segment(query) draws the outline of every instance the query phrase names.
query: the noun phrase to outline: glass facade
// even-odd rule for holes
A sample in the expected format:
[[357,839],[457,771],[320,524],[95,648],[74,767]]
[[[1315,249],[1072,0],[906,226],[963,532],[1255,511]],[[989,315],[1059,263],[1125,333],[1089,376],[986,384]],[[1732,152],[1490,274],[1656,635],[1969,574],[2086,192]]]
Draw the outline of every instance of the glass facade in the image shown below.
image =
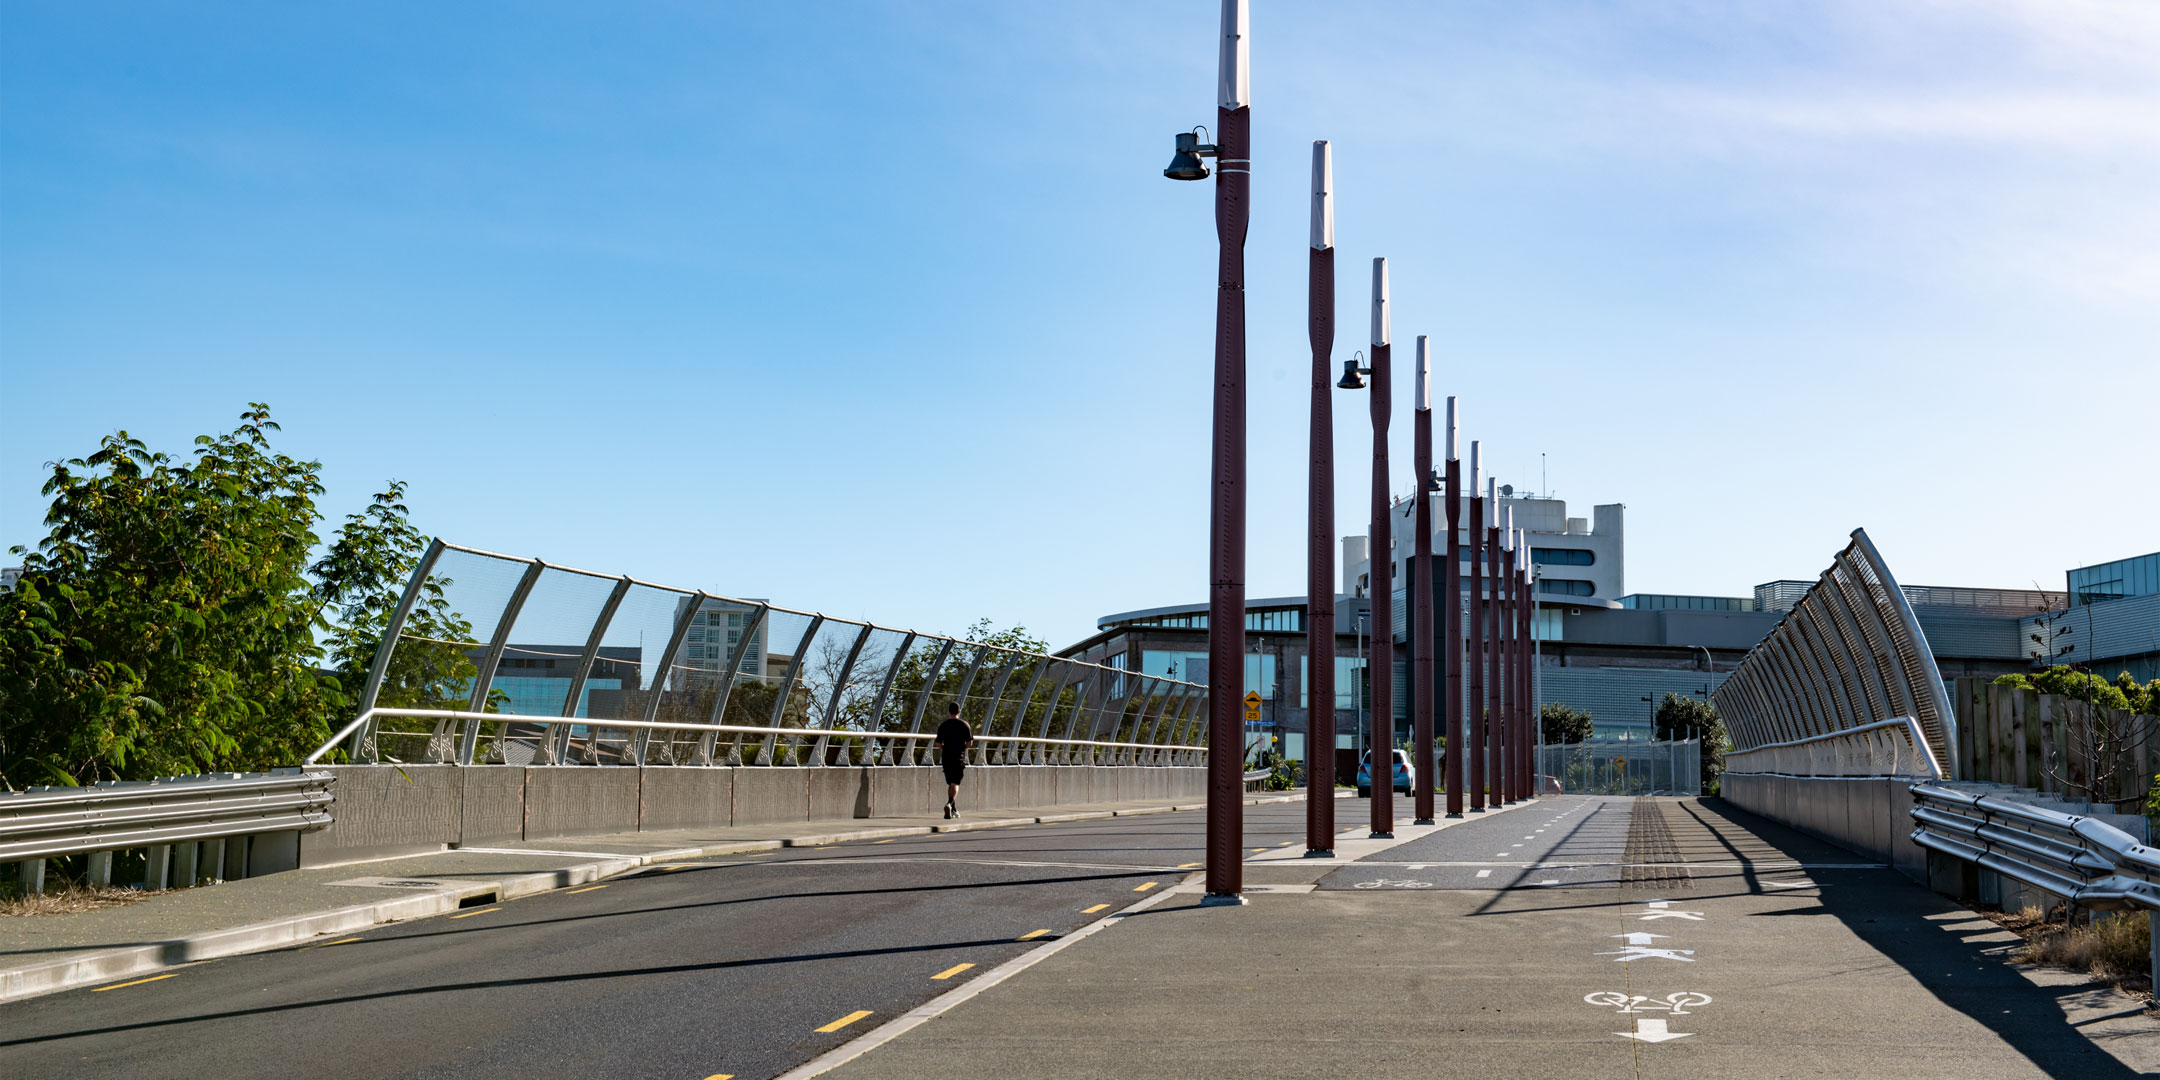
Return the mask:
[[1595,564],[1595,552],[1585,549],[1532,547],[1532,558],[1534,562],[1549,565],[1590,566]]
[[[1205,651],[1150,650],[1143,650],[1141,674],[1206,684],[1210,668],[1210,657]],[[1243,691],[1260,691],[1263,700],[1274,701],[1277,690],[1277,654],[1272,650],[1262,653],[1245,653]]]
[[1747,611],[1756,611],[1756,603],[1753,597],[1729,597],[1659,594],[1631,594],[1620,598],[1619,602],[1623,608],[1641,610]]
[[1538,581],[1538,592],[1544,594],[1566,595],[1587,597],[1596,595],[1594,583],[1588,580],[1543,578]]
[[[1360,677],[1361,661],[1357,656],[1339,656],[1334,657],[1335,667],[1335,679],[1334,694],[1335,708],[1339,710],[1351,710],[1357,707],[1357,695]],[[1309,684],[1309,669],[1308,658],[1301,655],[1299,659],[1299,688],[1298,707],[1310,708],[1309,696],[1306,689]]]
[[2068,573],[2068,586],[2073,607],[2118,599],[2160,593],[2160,552],[2072,570]]
[[[1259,631],[1301,632],[1305,625],[1305,611],[1302,607],[1249,610],[1245,622],[1245,629]],[[1207,629],[1210,617],[1204,612],[1195,612],[1117,620],[1099,623],[1098,629],[1109,629],[1113,627],[1155,627],[1175,629]]]

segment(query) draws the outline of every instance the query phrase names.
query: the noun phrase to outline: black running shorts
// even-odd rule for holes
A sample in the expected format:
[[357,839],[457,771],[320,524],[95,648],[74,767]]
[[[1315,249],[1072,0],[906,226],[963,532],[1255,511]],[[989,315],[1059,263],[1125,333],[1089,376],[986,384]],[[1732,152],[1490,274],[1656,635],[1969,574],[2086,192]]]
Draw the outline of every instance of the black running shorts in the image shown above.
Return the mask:
[[956,785],[962,782],[966,765],[965,757],[961,754],[954,754],[943,761],[943,771],[947,783]]

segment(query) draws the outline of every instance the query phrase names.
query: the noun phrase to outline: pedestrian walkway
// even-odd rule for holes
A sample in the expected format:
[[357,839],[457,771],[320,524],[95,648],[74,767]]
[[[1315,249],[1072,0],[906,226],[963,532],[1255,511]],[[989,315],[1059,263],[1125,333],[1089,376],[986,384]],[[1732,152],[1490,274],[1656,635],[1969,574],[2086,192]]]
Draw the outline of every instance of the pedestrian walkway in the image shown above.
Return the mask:
[[[1197,802],[1138,801],[984,812],[954,821],[931,815],[560,837],[294,871],[165,893],[128,905],[79,913],[0,919],[0,1001],[8,1001],[213,958],[288,946],[385,923],[450,913],[539,892],[577,887],[649,865],[709,856],[895,837],[1195,809]],[[1298,793],[1247,796],[1250,803],[1302,800]]]
[[2135,1000],[2064,973],[2019,971],[2002,960],[2016,938],[1888,869],[1711,800],[1553,797],[1462,820],[1356,857],[1306,861],[1272,853],[1246,867],[1255,889],[1246,907],[1203,907],[1193,881],[974,984],[789,1075],[858,1080],[928,1076],[1006,1080],[1022,1062],[1029,1077],[1402,1077],[1472,1072],[1483,1080],[1529,1077],[2075,1078],[2109,1080],[2160,1070],[2160,1030]]

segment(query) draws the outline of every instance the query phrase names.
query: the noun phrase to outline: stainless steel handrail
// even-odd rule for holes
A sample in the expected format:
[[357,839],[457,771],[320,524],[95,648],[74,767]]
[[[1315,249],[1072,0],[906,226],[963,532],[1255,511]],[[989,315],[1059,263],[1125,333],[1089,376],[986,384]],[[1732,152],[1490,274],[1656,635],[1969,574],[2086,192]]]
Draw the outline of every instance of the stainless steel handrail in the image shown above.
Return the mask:
[[0,794],[0,862],[226,838],[259,833],[319,829],[332,823],[333,774],[300,772],[272,776],[233,775],[109,784],[77,789],[50,789]]
[[[1943,778],[1943,771],[1915,717],[1899,717],[1846,729],[1726,752],[1724,772],[1731,774],[1778,775],[1801,777],[1906,777]],[[1915,768],[1900,772],[1900,760],[1911,759]],[[1889,757],[1889,772],[1876,767],[1882,757]],[[1823,760],[1826,751],[1830,759],[1826,770]],[[1793,767],[1804,761],[1804,769]],[[1862,771],[1849,771],[1857,765]]]
[[[936,733],[835,728],[754,726],[665,721],[622,720],[480,712],[383,707],[365,711],[319,746],[303,762],[304,766],[317,764],[324,755],[366,724],[383,717],[463,720],[469,723],[508,722],[546,726],[581,726],[594,729],[670,730],[765,735],[844,737],[852,738],[935,741]],[[983,742],[1205,753],[1206,746],[977,734],[973,738]]]
[[2054,894],[2083,907],[2104,910],[2136,908],[2160,912],[2160,853],[2127,833],[2089,817],[2061,813],[2013,801],[1921,783],[1910,788],[1915,804],[1910,816],[1917,824],[1910,836],[1915,843]]

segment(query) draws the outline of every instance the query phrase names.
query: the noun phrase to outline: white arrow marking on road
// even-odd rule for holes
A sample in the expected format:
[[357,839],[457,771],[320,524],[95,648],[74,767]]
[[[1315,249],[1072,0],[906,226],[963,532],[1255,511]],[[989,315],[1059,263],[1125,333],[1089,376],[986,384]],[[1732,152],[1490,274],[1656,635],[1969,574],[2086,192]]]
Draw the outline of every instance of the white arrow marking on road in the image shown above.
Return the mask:
[[1692,954],[1693,950],[1654,948],[1636,945],[1630,945],[1620,952],[1602,952],[1595,955],[1610,955],[1618,957],[1615,962],[1631,962],[1638,959],[1660,958],[1693,963]]
[[1649,945],[1652,941],[1666,937],[1668,935],[1655,934],[1644,932],[1634,932],[1620,935],[1611,935],[1617,939],[1623,939],[1630,945]]
[[1622,1032],[1614,1034],[1644,1042],[1657,1043],[1688,1037],[1695,1033],[1676,1033],[1668,1030],[1668,1020],[1656,1018],[1643,1018],[1636,1021],[1637,1030],[1633,1032]]

